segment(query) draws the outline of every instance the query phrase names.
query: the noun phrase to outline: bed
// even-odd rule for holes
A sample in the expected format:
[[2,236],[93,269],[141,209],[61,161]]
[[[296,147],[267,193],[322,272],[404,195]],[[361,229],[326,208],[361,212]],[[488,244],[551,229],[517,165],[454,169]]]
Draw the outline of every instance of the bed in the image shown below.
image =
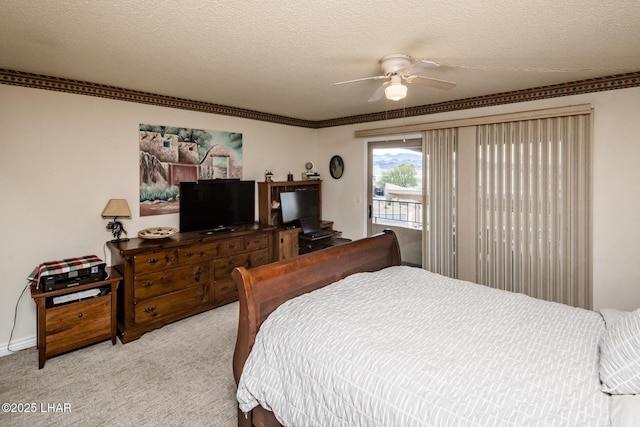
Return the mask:
[[292,425],[308,426],[501,425],[582,425],[586,426],[633,425],[640,383],[640,359],[633,354],[635,346],[640,350],[640,313],[610,313],[608,324],[602,314],[440,276],[418,268],[401,266],[399,248],[394,233],[389,232],[254,269],[237,268],[232,274],[240,292],[240,319],[233,365],[238,391],[238,426],[269,426]]

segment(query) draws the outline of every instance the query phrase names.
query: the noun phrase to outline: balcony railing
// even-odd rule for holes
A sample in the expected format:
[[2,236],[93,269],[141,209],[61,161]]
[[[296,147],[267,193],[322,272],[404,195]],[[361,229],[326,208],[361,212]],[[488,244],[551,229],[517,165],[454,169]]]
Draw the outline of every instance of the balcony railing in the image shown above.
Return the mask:
[[372,201],[372,222],[376,224],[382,224],[409,228],[418,229],[422,229],[422,202],[394,200],[378,197],[374,197]]

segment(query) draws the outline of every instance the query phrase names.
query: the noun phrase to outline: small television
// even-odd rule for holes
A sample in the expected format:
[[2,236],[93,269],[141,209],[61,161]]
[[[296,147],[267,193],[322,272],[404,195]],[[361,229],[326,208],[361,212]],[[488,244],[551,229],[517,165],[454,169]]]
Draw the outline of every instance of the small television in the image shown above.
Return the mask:
[[255,181],[245,181],[237,179],[215,179],[193,182],[180,182],[180,211],[179,220],[181,232],[196,231],[212,232],[230,230],[235,226],[253,223],[255,222]]
[[299,222],[300,218],[315,217],[319,219],[319,212],[317,196],[317,191],[306,190],[304,191],[300,191],[284,192],[280,193],[280,204],[282,216],[282,221],[283,225],[288,225],[299,226]]

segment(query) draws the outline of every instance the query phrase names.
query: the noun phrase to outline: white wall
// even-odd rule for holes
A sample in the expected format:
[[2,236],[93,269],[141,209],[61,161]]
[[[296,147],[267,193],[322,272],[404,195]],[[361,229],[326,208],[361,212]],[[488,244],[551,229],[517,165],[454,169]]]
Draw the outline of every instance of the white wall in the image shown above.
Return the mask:
[[[305,162],[311,159],[323,178],[323,217],[333,220],[345,237],[360,238],[366,234],[366,141],[354,138],[355,130],[577,104],[590,102],[594,107],[594,260],[594,308],[609,307],[632,309],[640,306],[640,262],[636,248],[640,246],[640,230],[638,226],[640,168],[636,165],[640,159],[640,88],[612,91],[390,121],[314,130],[208,114],[49,91],[0,85],[0,176],[3,192],[0,210],[3,229],[0,257],[1,284],[0,289],[0,355],[4,354],[14,321],[14,308],[26,284],[26,276],[40,262],[93,253],[105,258],[103,246],[111,237],[100,214],[108,198],[127,198],[134,218],[122,222],[132,237],[142,228],[159,225],[178,226],[178,215],[139,217],[137,206],[138,194],[138,124],[143,123],[160,124],[238,132],[243,133],[245,179],[262,180],[265,168],[273,169],[276,180],[285,179],[288,171],[299,177]],[[18,305],[12,349],[35,345],[36,321],[35,306],[27,291]],[[344,157],[345,173],[339,181],[331,178],[328,171],[329,160],[335,153]]]
[[594,308],[611,307],[631,310],[640,306],[640,228],[638,224],[640,217],[640,88],[599,93],[594,100],[595,109],[593,190],[594,198],[594,245],[593,252]]
[[[263,180],[265,168],[273,169],[276,179],[285,179],[289,169],[299,177],[306,161],[316,159],[316,134],[314,130],[202,113],[57,92],[0,85],[0,179],[2,191],[0,210],[3,229],[1,240],[0,267],[2,282],[0,289],[0,354],[5,353],[14,321],[14,310],[19,297],[27,284],[26,277],[40,262],[90,254],[95,254],[108,261],[103,244],[113,236],[105,229],[107,221],[99,216],[109,198],[127,198],[134,218],[122,221],[130,236],[135,238],[138,230],[153,226],[178,226],[178,214],[140,218],[138,209],[139,171],[138,125],[142,123],[220,130],[243,133],[244,179]],[[35,345],[36,323],[36,307],[27,290],[18,307],[11,349]]]

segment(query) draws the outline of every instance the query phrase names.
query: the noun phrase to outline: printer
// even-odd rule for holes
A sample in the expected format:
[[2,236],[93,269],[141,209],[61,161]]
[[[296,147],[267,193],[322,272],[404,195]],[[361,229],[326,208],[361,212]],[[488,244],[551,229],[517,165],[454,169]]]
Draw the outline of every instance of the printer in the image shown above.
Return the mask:
[[96,281],[104,280],[107,276],[106,269],[106,263],[94,255],[86,255],[86,256],[46,262],[36,266],[27,279],[31,282],[35,282],[37,288],[41,288],[46,292],[66,288]]

